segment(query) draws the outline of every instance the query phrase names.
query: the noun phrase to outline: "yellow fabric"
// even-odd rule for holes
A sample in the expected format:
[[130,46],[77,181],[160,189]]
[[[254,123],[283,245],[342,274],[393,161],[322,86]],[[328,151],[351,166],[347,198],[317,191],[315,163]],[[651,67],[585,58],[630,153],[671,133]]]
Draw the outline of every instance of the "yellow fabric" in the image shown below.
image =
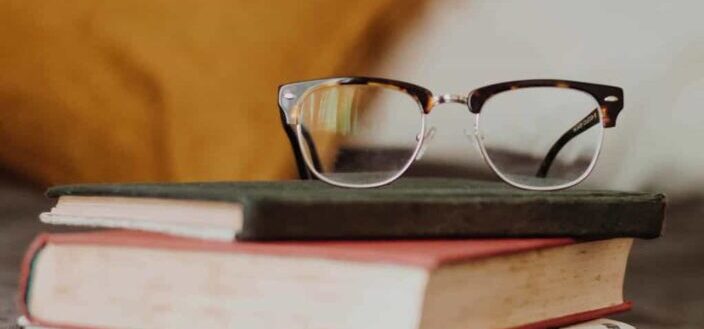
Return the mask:
[[374,0],[338,1],[113,0],[109,1],[81,0],[55,1],[14,0],[0,2],[0,125],[0,163],[45,184],[93,181],[271,179],[294,177],[294,166],[288,142],[281,128],[276,103],[276,88],[281,83],[329,75],[362,73],[382,55],[383,46],[418,12],[419,1]]

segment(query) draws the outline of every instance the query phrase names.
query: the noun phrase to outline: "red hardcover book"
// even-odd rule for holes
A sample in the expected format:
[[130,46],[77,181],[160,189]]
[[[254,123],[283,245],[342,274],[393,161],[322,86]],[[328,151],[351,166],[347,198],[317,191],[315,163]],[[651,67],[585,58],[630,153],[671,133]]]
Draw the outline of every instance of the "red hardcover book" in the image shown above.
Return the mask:
[[632,240],[627,238],[578,243],[570,239],[431,240],[411,241],[342,241],[251,243],[206,241],[127,231],[39,235],[29,249],[23,263],[20,285],[20,307],[29,321],[40,326],[70,328],[182,328],[207,327],[268,328],[416,329],[421,328],[548,328],[585,321],[628,309],[631,305],[623,300],[622,289],[626,263]]

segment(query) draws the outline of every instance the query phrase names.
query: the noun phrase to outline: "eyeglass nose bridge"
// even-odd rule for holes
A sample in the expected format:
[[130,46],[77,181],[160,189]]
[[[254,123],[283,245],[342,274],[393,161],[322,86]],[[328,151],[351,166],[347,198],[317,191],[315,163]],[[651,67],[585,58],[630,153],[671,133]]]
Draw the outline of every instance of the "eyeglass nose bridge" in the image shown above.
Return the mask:
[[469,106],[469,97],[464,95],[446,94],[441,95],[433,96],[431,100],[431,105],[432,103],[431,109],[436,106],[441,104],[450,103],[454,103],[461,104]]

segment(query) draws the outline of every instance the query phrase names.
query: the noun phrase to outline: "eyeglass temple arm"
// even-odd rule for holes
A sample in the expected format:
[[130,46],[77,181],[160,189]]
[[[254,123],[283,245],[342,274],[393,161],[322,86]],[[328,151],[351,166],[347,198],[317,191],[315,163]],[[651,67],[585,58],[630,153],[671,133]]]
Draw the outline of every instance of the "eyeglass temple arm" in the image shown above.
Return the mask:
[[546,155],[539,168],[536,174],[536,177],[545,178],[554,160],[560,151],[569,141],[590,128],[599,123],[598,109],[595,109],[567,131],[555,142]]
[[[299,176],[302,179],[317,179],[308,169],[306,164],[295,132],[292,125],[287,123],[283,110],[280,113],[283,126],[286,134],[291,144]],[[304,127],[301,127],[305,139],[311,152],[311,157],[315,168],[319,171],[321,167],[318,153],[314,143],[310,134]]]

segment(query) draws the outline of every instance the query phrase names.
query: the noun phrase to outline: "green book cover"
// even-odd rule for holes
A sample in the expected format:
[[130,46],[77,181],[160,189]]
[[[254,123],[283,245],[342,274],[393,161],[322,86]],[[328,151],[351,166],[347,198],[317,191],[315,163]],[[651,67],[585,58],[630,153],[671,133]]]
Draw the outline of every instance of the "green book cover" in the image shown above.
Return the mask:
[[68,196],[114,197],[213,201],[239,204],[242,210],[242,224],[233,235],[242,240],[381,239],[436,238],[566,237],[590,239],[621,237],[654,238],[661,234],[664,218],[665,198],[662,194],[572,189],[553,192],[536,192],[519,190],[502,184],[458,179],[406,178],[384,187],[371,189],[347,189],[334,187],[318,181],[163,183],[89,184],[51,187],[46,194],[54,198]]

